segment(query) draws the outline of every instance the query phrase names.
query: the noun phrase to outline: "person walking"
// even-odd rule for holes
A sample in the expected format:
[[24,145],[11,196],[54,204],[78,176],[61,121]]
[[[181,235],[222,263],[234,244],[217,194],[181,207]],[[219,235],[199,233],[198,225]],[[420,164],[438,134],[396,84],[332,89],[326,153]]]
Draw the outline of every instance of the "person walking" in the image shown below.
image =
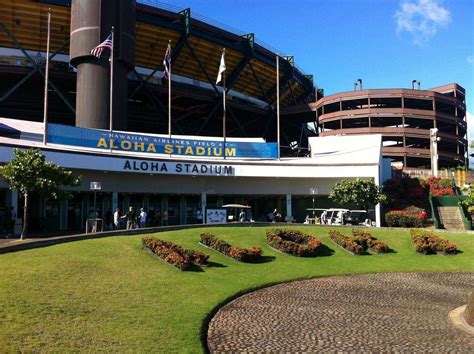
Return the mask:
[[241,209],[239,216],[239,221],[241,222],[245,222],[246,220],[246,214],[244,210],[245,209]]
[[127,230],[132,229],[133,229],[136,223],[137,216],[135,210],[133,206],[130,206],[128,211],[125,216],[127,221],[126,228]]
[[139,214],[140,220],[140,228],[145,228],[146,226],[147,216],[147,212],[143,209],[145,208],[141,208],[140,211],[140,216]]

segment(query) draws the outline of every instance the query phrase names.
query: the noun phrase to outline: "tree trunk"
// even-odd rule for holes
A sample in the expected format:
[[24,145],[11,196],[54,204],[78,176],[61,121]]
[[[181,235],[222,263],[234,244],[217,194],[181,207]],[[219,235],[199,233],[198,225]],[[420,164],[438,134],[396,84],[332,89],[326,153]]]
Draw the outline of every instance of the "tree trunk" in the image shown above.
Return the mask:
[[24,195],[24,203],[23,222],[23,227],[20,240],[21,239],[22,241],[25,237],[27,233],[28,223],[28,194],[27,191]]

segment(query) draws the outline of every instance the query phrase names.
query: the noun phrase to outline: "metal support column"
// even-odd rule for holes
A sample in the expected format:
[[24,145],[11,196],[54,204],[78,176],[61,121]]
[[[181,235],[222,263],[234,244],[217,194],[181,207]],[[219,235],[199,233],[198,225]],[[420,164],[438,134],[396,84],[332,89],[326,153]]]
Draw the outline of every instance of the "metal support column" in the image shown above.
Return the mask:
[[207,199],[207,194],[205,193],[201,193],[201,209],[202,221],[204,225],[206,222],[206,217]]

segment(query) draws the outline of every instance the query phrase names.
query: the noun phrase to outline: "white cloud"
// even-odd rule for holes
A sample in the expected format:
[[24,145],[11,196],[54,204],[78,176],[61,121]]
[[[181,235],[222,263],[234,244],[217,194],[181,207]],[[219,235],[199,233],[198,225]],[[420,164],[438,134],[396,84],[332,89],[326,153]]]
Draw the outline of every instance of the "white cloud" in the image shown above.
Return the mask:
[[439,28],[447,26],[451,20],[450,12],[440,4],[438,0],[407,0],[402,2],[395,15],[397,23],[397,31],[400,32],[406,31],[412,35],[414,43],[418,45],[422,45],[435,35]]
[[468,56],[466,59],[469,64],[474,64],[474,55],[470,55],[472,56]]

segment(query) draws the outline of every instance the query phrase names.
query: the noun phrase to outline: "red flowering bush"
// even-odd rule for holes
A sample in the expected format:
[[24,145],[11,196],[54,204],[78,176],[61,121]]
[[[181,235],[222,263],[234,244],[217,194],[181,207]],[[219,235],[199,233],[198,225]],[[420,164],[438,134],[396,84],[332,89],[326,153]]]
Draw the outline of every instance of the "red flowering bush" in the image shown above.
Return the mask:
[[226,242],[209,233],[201,233],[201,243],[225,255],[235,259],[239,261],[246,262],[254,262],[259,260],[262,255],[262,251],[260,247],[255,247],[248,249],[234,247]]
[[288,229],[271,229],[266,231],[267,243],[272,247],[282,252],[303,257],[311,257],[316,256],[321,244],[321,242],[316,238],[300,231]]
[[388,252],[389,248],[388,247],[384,242],[379,240],[376,240],[371,243],[370,248],[371,251],[377,253],[384,253]]
[[426,184],[429,188],[430,194],[435,197],[450,196],[454,196],[455,194],[452,187],[452,182],[448,179],[442,179],[438,177],[429,177],[425,182]]
[[423,221],[427,218],[427,213],[422,209],[414,206],[410,206],[402,210],[392,210],[385,214],[385,220],[388,226],[393,227],[423,227]]
[[417,252],[427,254],[433,254],[437,252],[447,254],[454,254],[457,252],[457,248],[455,244],[448,241],[433,233],[429,231],[417,229],[410,230],[412,238],[412,242],[414,247]]
[[193,263],[197,265],[207,265],[209,256],[203,253],[182,247],[171,242],[153,238],[145,237],[142,240],[143,248],[150,251],[168,263],[169,263],[182,270],[188,269]]
[[329,232],[329,236],[331,240],[340,246],[353,253],[357,255],[362,253],[368,249],[366,247],[364,251],[364,247],[362,245],[357,243],[352,237],[344,235],[336,230],[332,230]]

